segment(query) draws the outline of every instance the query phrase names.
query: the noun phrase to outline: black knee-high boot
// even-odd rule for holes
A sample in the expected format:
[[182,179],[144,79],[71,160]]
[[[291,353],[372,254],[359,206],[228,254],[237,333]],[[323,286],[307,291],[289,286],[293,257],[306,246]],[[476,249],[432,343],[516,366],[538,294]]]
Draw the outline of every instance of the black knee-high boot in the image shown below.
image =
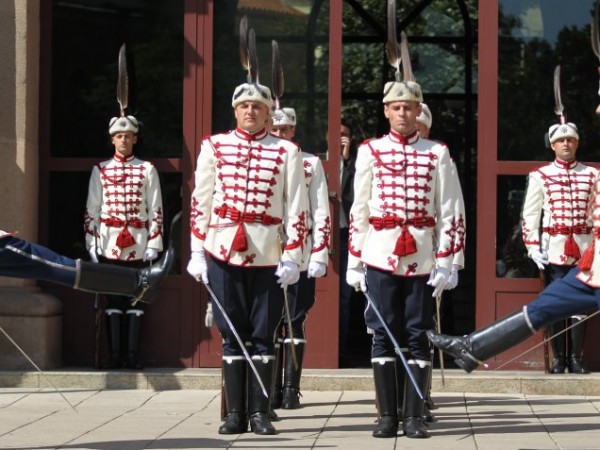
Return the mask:
[[[282,400],[281,405],[282,409],[296,409],[300,408],[300,385],[305,345],[306,341],[302,339],[294,339],[294,344],[288,337],[285,341],[285,359],[284,382]],[[292,345],[295,345],[297,367],[294,366],[292,349]]]
[[[396,382],[397,408],[397,412],[398,418],[402,418],[402,409],[404,401],[404,389],[406,377],[406,371],[402,362],[399,356],[396,356]],[[402,354],[407,361],[409,355],[407,351],[403,351]]]
[[[407,375],[405,384],[405,388],[402,425],[404,435],[409,438],[430,438],[425,426],[423,418],[424,412],[425,399],[420,398],[415,387]],[[409,360],[408,365],[422,394],[425,395],[428,390],[429,380],[429,361],[423,361]],[[418,364],[422,362],[422,367]]]
[[223,356],[223,375],[227,409],[225,421],[218,430],[219,434],[238,434],[246,432],[248,428],[248,420],[246,410],[247,386],[247,362],[243,356]]
[[464,370],[470,372],[487,359],[515,346],[533,335],[536,330],[531,327],[524,309],[496,321],[489,325],[466,336],[451,336],[437,333],[432,330],[427,331],[427,337],[434,345],[453,357],[456,364]]
[[118,309],[108,309],[105,311],[106,317],[109,359],[103,367],[107,369],[116,369],[122,367],[121,352],[121,334],[122,318],[123,312]]
[[568,368],[570,373],[583,374],[587,374],[591,372],[582,359],[584,342],[585,330],[585,323],[580,323],[582,320],[576,317],[571,317],[569,321],[571,325],[576,325],[569,329],[569,349]]
[[127,334],[127,360],[125,366],[127,369],[140,370],[144,368],[144,366],[139,357],[139,339],[141,328],[142,316],[145,311],[138,309],[131,309],[126,311],[128,327]]
[[[265,396],[255,374],[249,372],[248,408],[250,419],[250,425],[251,429],[255,434],[264,435],[269,435],[276,434],[275,426],[274,428],[269,417],[270,403],[270,398]],[[256,355],[251,358],[256,367],[258,373],[268,393],[272,381],[273,367],[275,358],[274,355],[268,355],[260,356]]]
[[[379,419],[376,427],[373,431],[372,436],[378,438],[391,438],[397,436],[398,426],[398,413],[397,398],[396,357],[378,357],[371,360],[372,364],[376,396],[379,407]],[[398,371],[403,371],[400,367]]]
[[275,357],[273,381],[273,386],[271,404],[272,409],[277,409],[281,408],[283,384],[283,369],[284,347],[283,338],[278,333],[275,344]]
[[552,324],[547,327],[549,336],[555,336],[551,341],[554,358],[552,363],[549,369],[549,373],[554,374],[564,373],[566,369],[566,355],[565,350],[566,337],[564,333],[557,336],[555,335],[565,329],[565,322],[563,319]]

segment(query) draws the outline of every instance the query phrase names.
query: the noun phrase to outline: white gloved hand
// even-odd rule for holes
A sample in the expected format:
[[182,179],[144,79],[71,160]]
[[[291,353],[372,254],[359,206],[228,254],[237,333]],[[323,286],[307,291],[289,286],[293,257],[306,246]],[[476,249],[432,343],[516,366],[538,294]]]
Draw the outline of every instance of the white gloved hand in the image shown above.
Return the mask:
[[155,249],[151,248],[147,248],[144,252],[143,259],[143,261],[151,261],[157,258],[158,256],[158,251]]
[[537,266],[540,270],[544,270],[545,266],[549,264],[548,255],[546,251],[541,249],[537,249],[539,250],[535,250],[532,254],[531,257]]
[[432,270],[427,284],[434,288],[432,295],[432,297],[436,297],[442,293],[448,282],[450,276],[450,272],[445,268],[439,267],[439,268]]
[[208,329],[214,326],[213,312],[212,306],[212,302],[208,301],[207,308],[205,316],[205,325]]
[[452,268],[448,281],[444,289],[449,290],[454,289],[457,285],[459,280],[459,276],[458,272],[460,268],[461,267],[457,265],[453,265]]
[[326,273],[327,265],[321,262],[314,261],[310,261],[308,266],[307,275],[310,278],[316,278],[323,277]]
[[278,278],[277,283],[281,285],[282,288],[294,284],[299,280],[300,272],[299,267],[297,264],[290,261],[281,261],[276,269],[275,274]]
[[97,249],[96,246],[92,246],[89,250],[90,260],[94,263],[98,263]]
[[187,272],[192,276],[198,281],[202,281],[205,285],[209,283],[208,276],[208,271],[206,259],[204,250],[203,249],[199,251],[195,251],[191,253],[191,257],[188,263],[187,268]]
[[361,291],[366,292],[367,290],[365,273],[363,268],[351,268],[346,271],[346,282],[357,290],[360,288]]

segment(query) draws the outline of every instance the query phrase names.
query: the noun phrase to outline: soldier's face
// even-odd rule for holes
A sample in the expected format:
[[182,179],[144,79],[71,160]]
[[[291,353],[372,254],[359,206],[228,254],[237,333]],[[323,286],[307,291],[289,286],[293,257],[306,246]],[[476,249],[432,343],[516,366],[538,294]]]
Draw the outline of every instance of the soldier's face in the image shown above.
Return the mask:
[[127,156],[131,155],[133,151],[133,147],[137,142],[137,137],[134,133],[127,131],[129,132],[121,132],[117,133],[112,136],[111,141],[115,148],[116,152],[123,156]]
[[248,101],[239,104],[234,108],[234,112],[238,127],[249,133],[253,133],[264,127],[269,117],[269,108],[261,102]]
[[427,139],[429,138],[430,130],[426,125],[418,121],[416,123],[416,129],[420,137],[423,138]]
[[579,141],[574,138],[570,137],[566,138],[560,139],[552,143],[551,146],[556,155],[557,158],[565,162],[569,162],[575,159]]
[[416,123],[416,119],[421,112],[421,106],[419,102],[409,101],[396,101],[384,105],[384,112],[385,116],[389,121],[391,129],[396,132],[405,135],[412,133],[415,129]]
[[295,126],[289,125],[281,125],[279,126],[273,126],[271,133],[276,136],[290,140],[294,137],[295,133]]

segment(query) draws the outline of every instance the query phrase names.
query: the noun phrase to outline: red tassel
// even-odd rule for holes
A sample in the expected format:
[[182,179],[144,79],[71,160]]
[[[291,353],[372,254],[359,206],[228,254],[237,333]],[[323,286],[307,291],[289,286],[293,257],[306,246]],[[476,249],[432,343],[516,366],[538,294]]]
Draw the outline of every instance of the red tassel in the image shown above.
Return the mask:
[[403,225],[401,233],[397,241],[393,254],[401,257],[416,253],[417,251],[416,242],[414,238],[408,229],[406,225]]
[[234,251],[240,252],[244,252],[248,250],[248,244],[247,239],[244,228],[242,222],[240,222],[237,229],[233,240],[232,249]]
[[129,231],[128,230],[126,225],[121,231],[118,236],[116,242],[116,243],[119,248],[124,249],[134,245],[135,244],[135,240]]
[[579,261],[578,266],[581,271],[587,272],[591,270],[592,265],[594,257],[595,249],[595,239],[591,246],[585,250],[583,255]]
[[581,256],[580,250],[572,235],[569,235],[565,243],[564,250],[565,256],[571,257],[575,259],[576,260],[580,260]]

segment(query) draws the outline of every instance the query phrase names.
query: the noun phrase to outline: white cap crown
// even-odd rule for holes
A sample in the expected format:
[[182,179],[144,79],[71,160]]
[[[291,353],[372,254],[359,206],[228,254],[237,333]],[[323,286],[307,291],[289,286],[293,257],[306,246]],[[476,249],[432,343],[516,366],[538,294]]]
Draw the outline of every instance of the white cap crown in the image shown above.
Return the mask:
[[384,90],[383,95],[384,93],[383,104],[399,101],[415,101],[421,103],[423,102],[423,97],[420,85],[413,81],[390,81],[385,84]]
[[281,126],[285,125],[296,126],[296,114],[294,108],[285,107],[274,111],[272,119],[273,121],[273,126]]
[[417,118],[417,122],[421,123],[429,129],[431,128],[432,124],[432,114],[427,104],[423,103],[421,103],[422,108],[422,112],[421,113]]
[[548,137],[551,144],[558,140],[566,138],[574,138],[579,140],[578,130],[576,125],[571,122],[561,124],[555,124],[550,127],[548,133]]
[[129,115],[129,116],[118,117],[114,117],[110,120],[109,125],[109,133],[111,136],[117,133],[122,132],[131,132],[137,134],[139,130],[139,124],[137,119],[133,116]]
[[244,83],[238,86],[237,86],[232,97],[232,105],[234,108],[241,103],[250,101],[259,102],[267,106],[271,110],[273,106],[273,101],[270,88],[257,83]]

